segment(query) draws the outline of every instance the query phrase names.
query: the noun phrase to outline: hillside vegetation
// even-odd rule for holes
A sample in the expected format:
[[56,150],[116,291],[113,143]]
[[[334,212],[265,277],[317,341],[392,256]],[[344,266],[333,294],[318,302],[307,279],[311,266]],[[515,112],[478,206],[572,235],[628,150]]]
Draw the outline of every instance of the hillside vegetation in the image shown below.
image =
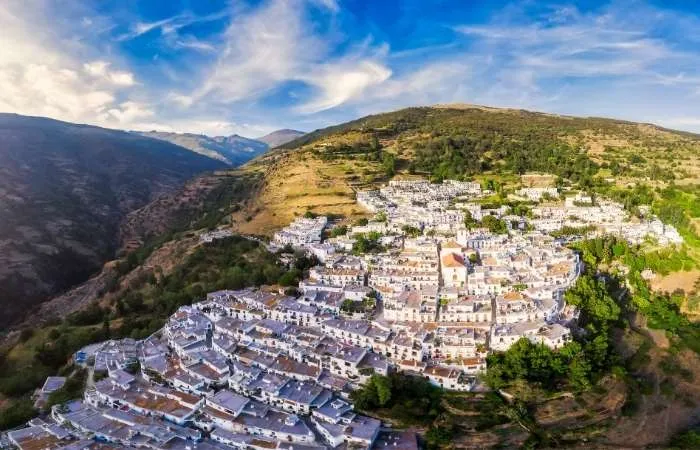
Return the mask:
[[351,217],[363,213],[354,203],[354,191],[384,182],[393,176],[423,175],[437,181],[444,178],[489,180],[506,189],[525,184],[521,175],[536,172],[549,173],[589,191],[607,195],[622,202],[632,211],[641,204],[651,204],[662,219],[678,227],[690,244],[697,247],[700,222],[700,136],[667,130],[650,125],[598,118],[576,118],[515,110],[469,107],[423,107],[370,116],[309,133],[246,165],[244,170],[263,174],[263,186],[249,208],[233,216],[241,232],[256,230],[268,233],[308,210],[324,213],[331,212]]

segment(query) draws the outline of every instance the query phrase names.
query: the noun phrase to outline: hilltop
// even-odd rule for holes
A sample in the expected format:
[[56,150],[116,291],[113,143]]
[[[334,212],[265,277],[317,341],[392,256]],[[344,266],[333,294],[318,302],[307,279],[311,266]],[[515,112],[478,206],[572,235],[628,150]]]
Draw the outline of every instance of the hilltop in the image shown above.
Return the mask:
[[[364,117],[353,121],[308,133],[245,165],[242,170],[263,174],[262,187],[251,201],[251,208],[234,215],[236,226],[243,232],[269,233],[309,210],[353,216],[361,214],[354,202],[354,190],[373,186],[393,176],[423,175],[436,180],[447,178],[484,180],[491,179],[513,185],[520,183],[520,175],[529,172],[547,172],[587,188],[607,192],[615,197],[628,196],[627,191],[642,183],[651,190],[644,198],[627,199],[627,203],[675,202],[691,205],[700,184],[700,136],[666,129],[652,125],[602,118],[577,118],[518,110],[449,105],[436,107],[412,108]],[[698,224],[700,212],[685,207],[685,213],[672,219],[692,232]],[[662,192],[670,186],[681,193]]]
[[270,133],[264,136],[257,138],[257,140],[266,143],[270,148],[274,148],[287,143],[304,135],[305,133],[301,131],[289,129],[281,129]]

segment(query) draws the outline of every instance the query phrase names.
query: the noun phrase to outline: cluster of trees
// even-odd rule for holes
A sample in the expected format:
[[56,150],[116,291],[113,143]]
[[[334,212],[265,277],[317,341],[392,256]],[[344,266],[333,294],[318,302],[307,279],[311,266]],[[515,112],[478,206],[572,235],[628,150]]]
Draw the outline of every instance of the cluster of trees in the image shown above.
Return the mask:
[[595,226],[591,225],[576,227],[565,225],[561,229],[551,232],[550,234],[555,237],[581,236],[586,236],[590,232],[595,231]]
[[520,174],[530,171],[544,171],[556,174],[585,186],[592,186],[599,167],[588,158],[585,152],[563,143],[553,136],[536,133],[516,127],[506,127],[504,123],[502,129],[496,130],[455,129],[413,144],[415,157],[410,167],[414,171],[430,172],[435,180],[460,179],[489,170],[502,163],[504,169]]
[[480,222],[480,226],[488,229],[491,233],[498,234],[506,234],[508,231],[508,227],[505,221],[495,216],[491,215],[485,215]]
[[424,425],[431,424],[443,411],[442,401],[443,390],[431,384],[426,379],[395,373],[388,376],[373,375],[365,385],[351,393],[352,400],[356,408],[361,411],[369,412],[381,410],[387,413],[393,418],[406,425]]
[[487,215],[483,217],[481,221],[475,220],[470,212],[465,209],[463,212],[465,216],[464,223],[467,228],[470,229],[481,227],[486,228],[491,232],[495,234],[506,234],[508,231],[508,225],[504,220],[492,215]]
[[5,407],[0,414],[0,429],[7,430],[16,427],[25,423],[29,420],[37,415],[38,411],[34,408],[32,399],[26,396],[19,399],[12,401],[10,405],[5,405]]
[[[578,308],[580,312],[579,321],[582,331],[575,335],[575,340],[567,343],[555,352],[542,344],[535,344],[524,338],[517,342],[506,352],[492,354],[488,358],[488,367],[485,379],[492,388],[499,388],[520,380],[538,384],[548,390],[556,390],[565,386],[572,389],[581,390],[589,388],[602,374],[607,373],[617,360],[612,343],[612,327],[621,324],[623,312],[627,305],[626,291],[620,280],[607,274],[597,273],[597,264],[590,264],[588,269],[565,294],[565,302]],[[605,237],[598,240],[585,241],[579,245],[583,248],[592,248],[595,254],[583,256],[589,263],[612,259],[616,251],[621,254],[621,248],[613,249],[619,242],[614,238]]]
[[581,345],[577,342],[569,342],[556,352],[542,344],[535,344],[523,337],[505,352],[491,354],[488,358],[488,369],[483,379],[493,389],[499,389],[519,380],[536,383],[549,390],[559,389],[565,384],[580,389],[587,389],[591,384],[591,366]]
[[647,317],[649,327],[661,329],[680,334],[689,333],[695,335],[697,330],[680,311],[680,305],[683,299],[681,295],[657,293],[651,290],[647,282],[642,276],[642,272],[646,269],[662,274],[680,270],[690,270],[695,266],[695,262],[685,249],[663,249],[645,253],[640,246],[634,246],[621,239],[611,236],[604,236],[576,244],[576,248],[580,250],[583,260],[588,267],[596,267],[600,264],[609,264],[614,260],[620,261],[627,267],[626,284],[630,287],[625,293],[626,306],[643,314]]
[[348,227],[345,225],[339,225],[341,226],[337,226],[332,229],[331,228],[330,235],[332,237],[337,237],[346,235],[348,231]]
[[402,227],[402,231],[408,236],[412,238],[416,238],[422,234],[422,230],[414,226],[409,225],[405,225]]
[[365,234],[357,234],[354,236],[355,242],[353,245],[352,251],[354,255],[359,255],[368,253],[379,252],[383,251],[383,247],[379,241],[381,237],[381,234],[377,232],[372,232]]
[[81,397],[83,393],[87,376],[87,370],[83,368],[76,368],[74,372],[67,378],[65,384],[59,389],[50,394],[45,409],[50,409],[52,405],[62,404],[74,399]]
[[683,236],[687,243],[697,248],[700,247],[700,235],[696,227],[691,224],[691,218],[700,218],[700,185],[691,186],[672,186],[662,190],[660,193],[660,199],[654,203],[654,211],[662,221],[669,223],[675,226]]
[[691,450],[700,448],[700,428],[696,427],[684,431],[675,435],[672,439],[670,443],[670,448],[677,449],[686,449]]
[[367,138],[357,140],[351,143],[341,143],[331,146],[327,146],[322,150],[317,150],[313,152],[323,161],[328,161],[342,159],[363,159],[367,161],[372,161],[380,163],[381,168],[385,176],[389,178],[395,176],[397,159],[393,153],[383,150],[382,146],[377,137],[377,133],[370,133]]
[[352,314],[357,313],[366,313],[374,310],[376,306],[376,299],[369,297],[367,297],[360,301],[357,301],[349,299],[344,300],[341,305],[340,310],[346,313]]

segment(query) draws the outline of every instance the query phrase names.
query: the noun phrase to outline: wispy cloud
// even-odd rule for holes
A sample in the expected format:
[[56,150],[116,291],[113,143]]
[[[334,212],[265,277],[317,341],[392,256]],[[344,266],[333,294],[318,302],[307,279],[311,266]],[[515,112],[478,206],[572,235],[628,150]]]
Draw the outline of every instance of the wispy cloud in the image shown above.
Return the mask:
[[215,13],[201,16],[186,12],[156,21],[148,22],[138,21],[131,26],[128,32],[119,35],[116,39],[119,41],[124,41],[133,39],[153,31],[159,30],[164,35],[171,35],[175,34],[182,29],[195,24],[219,20],[227,17],[230,11],[225,9]]
[[330,1],[272,0],[260,8],[241,15],[232,21],[226,33],[225,45],[220,57],[205,76],[201,87],[190,95],[176,94],[171,97],[185,106],[197,101],[237,102],[257,99],[284,83],[296,81],[307,84],[313,91],[310,98],[295,109],[302,113],[312,113],[339,106],[365,92],[369,87],[383,82],[391,75],[391,71],[375,58],[377,51],[366,45],[355,46],[352,53],[339,57],[331,56],[332,49],[329,37],[317,34],[305,7],[309,4],[324,7],[332,12],[338,12],[337,2]]
[[350,61],[347,66],[342,63],[331,64],[322,66],[307,76],[300,77],[320,91],[319,93],[306,103],[299,106],[298,111],[305,113],[315,113],[336,107],[362,95],[370,88],[384,83],[391,75],[391,70],[379,63],[367,60],[362,61]]

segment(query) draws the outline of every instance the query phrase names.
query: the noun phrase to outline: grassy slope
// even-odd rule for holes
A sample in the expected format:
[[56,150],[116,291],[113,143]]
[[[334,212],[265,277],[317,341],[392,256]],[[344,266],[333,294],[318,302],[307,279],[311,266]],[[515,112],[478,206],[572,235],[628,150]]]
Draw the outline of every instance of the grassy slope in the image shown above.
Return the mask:
[[[404,110],[372,116],[310,133],[285,145],[283,149],[257,159],[245,166],[243,170],[264,173],[265,181],[251,207],[233,216],[240,230],[267,234],[289,222],[291,218],[310,210],[354,216],[362,211],[353,203],[352,194],[354,189],[385,181],[380,161],[367,161],[362,154],[327,157],[339,146],[366,142],[376,135],[385,151],[396,155],[398,174],[407,174],[417,152],[426,147],[431,141],[441,137],[496,135],[503,137],[503,141],[519,142],[530,140],[541,146],[565,144],[583,152],[600,166],[596,179],[602,183],[606,179],[612,183],[607,189],[624,189],[643,183],[654,189],[662,189],[672,184],[682,186],[685,191],[680,197],[663,201],[687,211],[690,222],[686,236],[690,237],[700,219],[698,187],[700,183],[700,136],[673,132],[652,126],[605,119],[563,117],[512,110],[478,109],[412,108]],[[503,169],[503,161],[492,160],[490,169],[471,175],[476,179],[492,178],[504,180],[513,186],[521,183],[520,178]],[[481,158],[488,161],[497,151],[499,146],[496,142]],[[656,199],[662,200],[657,192]]]

